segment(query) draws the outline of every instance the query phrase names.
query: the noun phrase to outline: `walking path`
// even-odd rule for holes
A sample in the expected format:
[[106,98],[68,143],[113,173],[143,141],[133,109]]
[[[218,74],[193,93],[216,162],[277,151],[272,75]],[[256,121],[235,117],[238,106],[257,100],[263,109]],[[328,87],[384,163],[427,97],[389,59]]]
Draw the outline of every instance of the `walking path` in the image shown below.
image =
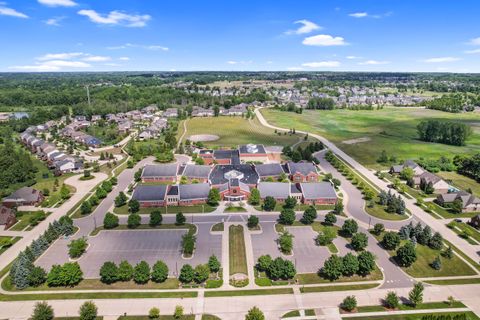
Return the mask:
[[[436,219],[415,205],[415,199],[408,199],[402,196],[405,202],[407,208],[412,214],[416,218],[432,228],[432,229],[441,233],[443,237],[459,249],[469,257],[475,261],[479,260],[478,247],[470,245],[442,223],[442,221]],[[319,140],[328,148],[362,175],[364,176],[373,183],[380,189],[389,191],[388,182],[380,179],[370,170],[366,168],[331,142],[322,136],[314,133],[305,132],[296,130],[297,133],[306,134]],[[274,126],[268,123],[260,112],[261,108],[255,109],[254,111],[261,124],[267,127],[281,131],[287,131],[290,130]],[[395,190],[391,190],[394,194],[398,194]]]

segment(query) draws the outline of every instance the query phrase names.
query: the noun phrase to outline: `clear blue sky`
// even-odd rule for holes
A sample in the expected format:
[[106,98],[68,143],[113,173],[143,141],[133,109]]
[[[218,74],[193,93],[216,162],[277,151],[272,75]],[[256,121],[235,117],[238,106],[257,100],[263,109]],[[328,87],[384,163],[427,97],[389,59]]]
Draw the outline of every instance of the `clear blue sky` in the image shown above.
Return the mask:
[[255,70],[423,71],[480,72],[480,24],[478,20],[480,1],[474,0],[338,0],[286,1],[218,0],[190,1],[166,0],[0,0],[0,71],[80,71],[171,70],[185,71],[206,70]]

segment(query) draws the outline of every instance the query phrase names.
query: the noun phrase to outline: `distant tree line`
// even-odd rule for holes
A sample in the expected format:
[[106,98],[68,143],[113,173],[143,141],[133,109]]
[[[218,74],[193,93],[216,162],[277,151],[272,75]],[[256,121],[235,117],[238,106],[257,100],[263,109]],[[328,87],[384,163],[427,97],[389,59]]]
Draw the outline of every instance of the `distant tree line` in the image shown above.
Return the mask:
[[471,128],[467,125],[463,123],[449,121],[429,120],[422,120],[417,126],[417,130],[420,140],[428,142],[434,142],[446,144],[451,145],[461,146],[465,145],[465,142],[472,132]]
[[453,160],[454,163],[457,167],[457,171],[458,173],[472,178],[480,182],[480,152],[472,156],[460,155],[455,156]]
[[332,110],[335,109],[335,104],[334,100],[330,98],[320,97],[313,97],[308,101],[307,108],[308,109],[328,110]]

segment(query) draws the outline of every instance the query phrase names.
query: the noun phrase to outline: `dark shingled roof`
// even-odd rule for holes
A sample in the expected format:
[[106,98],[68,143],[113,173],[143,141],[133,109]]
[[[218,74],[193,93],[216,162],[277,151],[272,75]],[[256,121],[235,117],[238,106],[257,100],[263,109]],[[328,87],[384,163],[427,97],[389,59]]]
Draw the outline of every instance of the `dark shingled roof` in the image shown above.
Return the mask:
[[210,173],[211,169],[211,167],[207,165],[194,165],[188,164],[190,165],[186,165],[183,171],[182,175],[187,177],[190,178],[203,178],[207,179]]
[[237,171],[243,174],[243,177],[239,180],[242,182],[249,185],[256,184],[258,181],[259,177],[253,166],[248,164],[233,164],[231,165],[216,165],[210,174],[209,179],[212,185],[218,185],[223,184],[228,182],[228,179],[225,178],[225,174],[233,170]]
[[171,185],[168,191],[167,195],[173,196],[174,195],[178,195],[178,186],[176,185]]
[[300,185],[303,195],[305,199],[310,199],[331,198],[338,198],[333,187],[329,182],[319,182],[317,183],[301,183]]
[[182,184],[178,186],[179,190],[180,200],[186,200],[203,199],[207,199],[210,189],[210,185],[207,183],[199,183],[197,184]]
[[135,189],[131,199],[134,199],[140,201],[161,201],[165,199],[165,196],[167,191],[168,185],[138,185]]
[[172,163],[172,164],[150,165],[145,166],[143,171],[142,173],[142,177],[173,177],[177,175],[178,167],[177,163]]
[[34,202],[38,201],[40,195],[39,191],[30,187],[22,187],[14,192],[9,196],[5,198],[4,197],[4,201],[11,202],[19,202],[17,201],[26,202]]
[[284,173],[284,170],[281,164],[275,163],[271,163],[273,164],[259,164],[255,166],[255,169],[259,176],[261,177],[278,176]]
[[296,163],[294,162],[288,162],[287,166],[290,173],[290,174],[294,174],[298,172],[302,174],[303,175],[307,175],[312,172],[317,173],[315,166],[310,162],[300,162]]

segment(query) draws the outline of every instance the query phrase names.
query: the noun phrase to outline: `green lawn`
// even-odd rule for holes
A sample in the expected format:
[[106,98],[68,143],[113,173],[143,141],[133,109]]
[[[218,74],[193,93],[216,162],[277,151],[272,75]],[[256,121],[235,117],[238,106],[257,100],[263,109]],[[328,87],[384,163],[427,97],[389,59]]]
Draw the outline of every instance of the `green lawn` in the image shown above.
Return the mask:
[[[158,210],[163,214],[174,214],[180,212],[185,214],[196,213],[208,213],[214,211],[216,208],[206,204],[205,205],[185,206],[178,206],[160,207],[140,208],[139,214],[149,214],[153,211]],[[117,214],[129,214],[128,207],[129,206],[125,205],[121,207],[115,207],[113,211]]]
[[[406,315],[388,315],[388,319],[397,320],[421,320],[424,316],[431,315],[432,313],[425,312],[427,313],[412,314]],[[458,312],[438,313],[433,313],[433,314],[439,316],[442,315],[448,315],[452,317],[455,315],[459,315],[464,314],[467,316],[467,320],[479,320],[480,318],[476,316],[473,312]],[[368,320],[384,320],[386,316],[364,316],[360,317],[356,317],[354,318],[348,317],[344,317],[341,319],[345,319]]]
[[[187,132],[184,138],[187,139],[190,135],[209,134],[220,136],[219,140],[208,142],[204,142],[204,145],[211,147],[236,147],[241,144],[245,144],[252,143],[268,145],[291,145],[299,141],[300,135],[278,135],[271,129],[262,126],[256,118],[252,120],[247,120],[241,117],[215,117],[211,118],[193,118],[188,120],[187,127]],[[181,137],[181,129],[177,135],[177,139]],[[182,127],[183,123],[178,126]]]
[[332,283],[352,282],[365,281],[371,281],[382,280],[383,278],[382,272],[380,271],[378,267],[375,267],[375,270],[370,274],[364,277],[356,275],[349,277],[341,277],[337,280],[333,281],[328,280],[321,277],[316,273],[305,273],[296,275],[296,279],[300,285],[304,285],[309,284]]
[[221,297],[238,296],[242,296],[265,295],[288,294],[293,294],[293,288],[273,288],[271,289],[263,289],[241,290],[228,290],[206,291],[204,295],[205,298],[212,297]]
[[[441,301],[439,302],[429,302],[418,304],[415,306],[408,304],[401,303],[398,307],[398,310],[422,310],[434,309],[457,308],[464,308],[466,307],[462,302],[456,301],[451,304],[447,301]],[[376,305],[372,306],[363,306],[357,307],[357,313],[372,312],[376,312],[389,311],[384,306],[380,305]]]
[[242,226],[233,226],[233,225],[229,227],[229,259],[230,275],[241,273],[246,275],[248,274],[246,256],[246,252],[244,238],[244,231]]
[[[430,265],[433,262],[435,258],[441,254],[441,250],[435,250],[423,245],[417,244],[416,249],[417,255],[417,259],[409,268],[401,267],[405,272],[411,276],[417,278],[435,277],[454,276],[459,276],[476,275],[476,273],[473,269],[457,256],[455,255],[450,259],[441,257],[442,266],[440,270],[433,269]],[[378,236],[374,235],[379,242],[384,236],[382,235]],[[395,251],[387,251],[391,256],[395,256]],[[406,242],[402,240],[400,246]],[[456,251],[455,248],[451,247]]]
[[22,238],[20,237],[14,237],[4,236],[0,236],[0,255],[4,252],[14,244]]
[[86,133],[97,138],[101,140],[102,144],[106,146],[115,144],[119,142],[125,138],[127,134],[120,134],[118,131],[118,126],[115,124],[106,124],[102,126],[97,124],[93,124],[85,129]]
[[447,181],[452,183],[452,184],[458,188],[463,190],[472,189],[474,195],[479,196],[480,196],[480,183],[476,182],[475,180],[465,176],[459,174],[455,172],[438,172],[437,174],[443,178]]
[[476,245],[480,242],[480,232],[476,229],[468,224],[464,223],[460,223],[453,221],[451,221],[448,225],[452,230],[458,234],[463,238],[464,236],[464,232],[468,233],[468,238],[472,238],[478,242],[472,241],[471,244]]
[[212,226],[212,227],[211,231],[216,232],[220,232],[224,231],[224,223],[222,222],[223,223],[218,223]]
[[246,212],[248,211],[244,208],[243,207],[231,206],[232,207],[228,207],[223,211],[226,213],[233,213],[231,212],[235,213],[242,212]]
[[439,280],[433,280],[425,281],[425,283],[427,283],[435,285],[462,285],[475,284],[479,284],[480,282],[480,278],[464,278],[463,279],[459,279]]
[[[389,107],[381,110],[367,111],[354,111],[341,109],[325,111],[306,110],[301,114],[268,109],[262,109],[262,113],[268,122],[279,127],[296,129],[320,134],[334,143],[344,151],[366,166],[377,169],[383,167],[375,162],[382,150],[386,150],[388,155],[393,155],[400,159],[416,158],[420,157],[437,159],[441,156],[448,156],[452,157],[457,154],[473,154],[479,151],[480,145],[480,131],[478,124],[480,117],[479,113],[462,113],[456,114],[427,109],[396,107]],[[467,141],[467,145],[462,147],[423,142],[417,139],[416,125],[423,119],[454,120],[472,125],[474,133]],[[342,141],[367,137],[369,142],[347,144]]]
[[49,213],[46,213],[42,211],[17,211],[17,223],[12,226],[9,230],[12,231],[21,231],[30,226],[32,229],[39,222],[43,220],[47,217]]
[[375,288],[379,286],[381,284],[377,284],[373,283],[375,284],[365,284],[347,285],[343,285],[321,286],[301,287],[300,290],[303,293],[327,292],[336,291],[357,290],[365,290]]
[[196,298],[199,293],[192,291],[175,291],[173,292],[92,292],[94,293],[86,292],[56,293],[47,294],[43,293],[37,293],[17,295],[8,295],[0,294],[0,301],[20,301],[43,300],[56,300],[79,299],[122,299],[165,298]]

